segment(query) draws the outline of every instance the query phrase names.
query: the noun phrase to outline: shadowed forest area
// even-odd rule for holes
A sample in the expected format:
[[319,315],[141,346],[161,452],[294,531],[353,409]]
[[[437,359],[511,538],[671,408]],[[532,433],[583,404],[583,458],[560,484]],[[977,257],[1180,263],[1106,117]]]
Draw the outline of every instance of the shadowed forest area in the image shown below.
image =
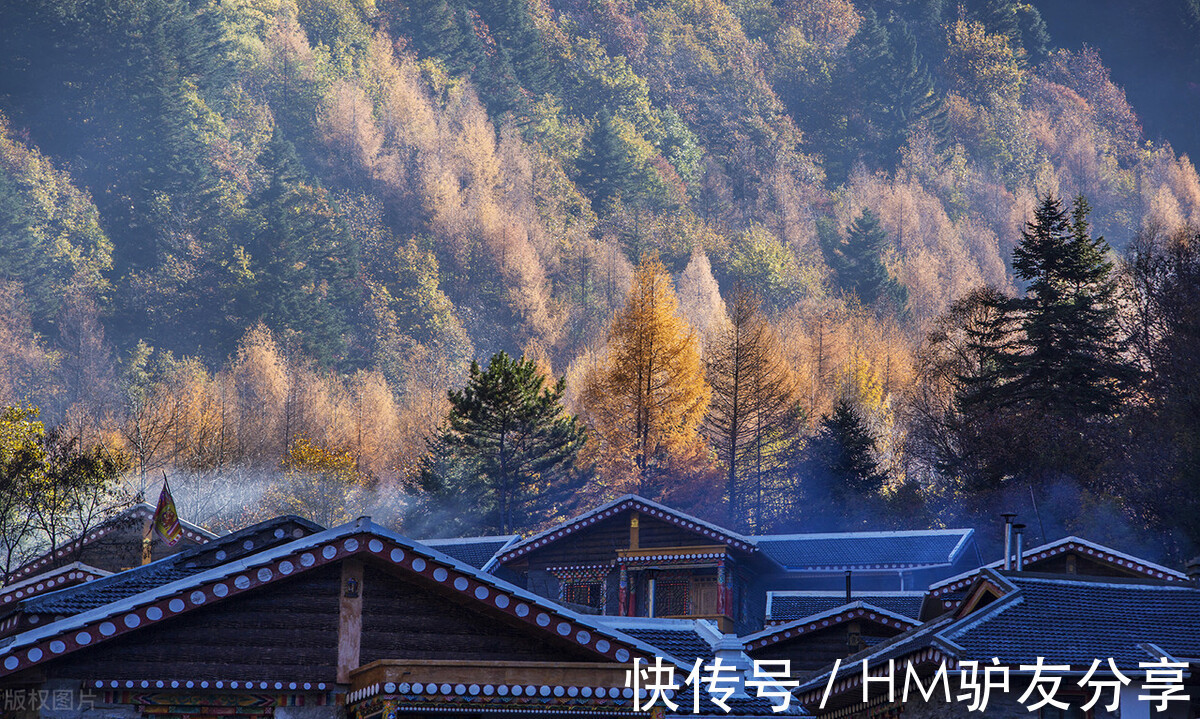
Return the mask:
[[[749,532],[991,525],[1000,510],[1021,511],[1038,543],[1070,532],[1170,561],[1200,545],[1200,177],[1182,150],[1196,145],[1163,97],[1149,103],[1151,133],[1082,29],[1051,33],[1036,1],[965,0],[34,0],[0,3],[0,406],[0,473],[8,563],[170,478],[183,517],[219,530],[289,511],[329,525],[368,513],[415,536],[528,531],[628,491]],[[1197,21],[1190,3],[1136,5],[1150,27]],[[1125,83],[1157,87],[1150,69],[1116,51]],[[1194,44],[1172,53],[1166,88],[1195,69]],[[1061,25],[1061,2],[1046,12]]]

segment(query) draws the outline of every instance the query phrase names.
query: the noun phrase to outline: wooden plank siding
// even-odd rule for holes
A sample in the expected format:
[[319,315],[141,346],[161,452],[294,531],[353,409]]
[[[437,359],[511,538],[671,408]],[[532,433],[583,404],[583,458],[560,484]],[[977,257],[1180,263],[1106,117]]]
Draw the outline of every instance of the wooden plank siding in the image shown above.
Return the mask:
[[[535,569],[556,566],[603,563],[615,560],[618,550],[628,549],[630,545],[630,510],[599,521],[588,527],[533,551],[508,565],[512,568],[523,573]],[[642,513],[639,520],[639,547],[643,549],[676,547],[712,543],[711,539]]]
[[334,682],[336,675],[340,567],[336,564],[272,584],[262,589],[204,607],[67,656],[53,672],[57,676],[83,679],[100,678],[122,679],[129,678],[257,680],[281,679]]
[[473,601],[467,606],[459,593],[440,593],[369,564],[364,567],[362,637],[360,649],[360,664],[385,659],[423,659],[436,660],[469,659],[504,661],[596,661],[596,656],[545,635],[534,635],[529,628],[514,625],[511,618],[500,612],[488,613],[485,605]]

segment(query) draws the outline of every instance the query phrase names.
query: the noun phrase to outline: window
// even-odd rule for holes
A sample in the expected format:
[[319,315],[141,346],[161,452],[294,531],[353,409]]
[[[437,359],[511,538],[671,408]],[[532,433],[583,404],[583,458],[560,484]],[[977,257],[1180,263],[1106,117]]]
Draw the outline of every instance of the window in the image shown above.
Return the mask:
[[686,616],[690,613],[690,591],[691,583],[690,578],[682,577],[661,577],[656,580],[654,596],[654,617]]
[[563,599],[568,603],[591,607],[598,609],[602,608],[602,586],[600,582],[570,582],[563,585]]

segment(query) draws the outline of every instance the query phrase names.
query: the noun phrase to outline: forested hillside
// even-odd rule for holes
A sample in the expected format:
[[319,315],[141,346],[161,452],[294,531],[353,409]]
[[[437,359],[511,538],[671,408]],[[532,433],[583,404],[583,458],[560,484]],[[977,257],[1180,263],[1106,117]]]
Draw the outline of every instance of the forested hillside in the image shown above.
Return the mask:
[[1035,4],[1003,0],[36,0],[0,3],[0,403],[37,406],[55,437],[117,454],[134,488],[168,471],[186,517],[224,527],[283,510],[334,522],[370,511],[416,533],[529,530],[585,503],[633,490],[750,531],[984,523],[1002,505],[1038,518],[1043,537],[1070,531],[1179,554],[1200,542],[1200,405],[1194,385],[1200,332],[1200,176],[1165,140],[1146,141],[1137,114],[1095,50],[1059,51]]

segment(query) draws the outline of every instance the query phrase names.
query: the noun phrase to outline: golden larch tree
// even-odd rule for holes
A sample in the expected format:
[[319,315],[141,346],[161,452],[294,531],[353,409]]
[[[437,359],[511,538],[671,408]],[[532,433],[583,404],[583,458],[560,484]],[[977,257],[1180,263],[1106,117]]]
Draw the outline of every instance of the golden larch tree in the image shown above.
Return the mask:
[[631,490],[655,499],[670,497],[686,503],[696,491],[700,477],[710,475],[711,459],[698,434],[712,394],[706,381],[696,332],[679,316],[678,302],[667,270],[655,256],[644,256],[637,268],[625,307],[617,314],[610,328],[606,354],[586,379],[582,397],[585,415],[598,442],[596,449],[599,474],[609,495]]

